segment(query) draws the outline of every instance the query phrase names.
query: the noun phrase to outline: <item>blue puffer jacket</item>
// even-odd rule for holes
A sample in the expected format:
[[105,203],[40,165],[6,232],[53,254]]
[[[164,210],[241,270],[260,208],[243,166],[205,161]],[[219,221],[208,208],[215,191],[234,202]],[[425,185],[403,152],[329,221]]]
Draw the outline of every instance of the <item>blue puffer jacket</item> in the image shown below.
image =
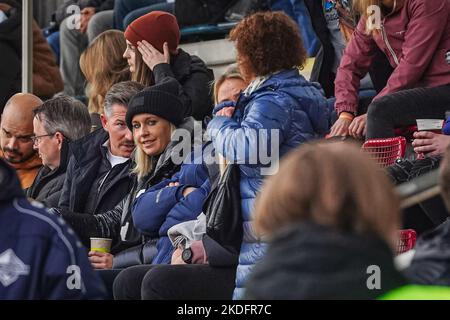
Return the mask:
[[[309,82],[294,69],[281,72],[272,76],[258,88],[248,94],[243,93],[237,103],[236,112],[232,119],[224,117],[215,117],[208,126],[208,133],[212,138],[215,149],[229,161],[239,163],[241,172],[240,190],[241,196],[241,206],[244,223],[244,237],[241,249],[237,273],[234,299],[242,298],[245,281],[254,264],[260,260],[264,253],[266,245],[258,240],[252,233],[251,223],[254,200],[262,185],[265,172],[264,160],[255,162],[254,157],[264,150],[263,145],[272,145],[276,147],[270,154],[276,163],[278,158],[305,142],[322,137],[329,129],[327,102],[318,85]],[[280,136],[260,135],[264,130],[271,129],[278,130]]]
[[[133,206],[132,212],[134,224],[137,230],[143,234],[152,238],[158,238],[157,247],[157,254],[151,264],[170,264],[172,254],[174,249],[167,235],[168,230],[173,226],[186,221],[195,220],[202,211],[203,203],[209,193],[211,188],[207,168],[202,159],[202,152],[188,156],[191,161],[185,161],[181,168],[181,170],[170,179],[167,179],[149,189],[137,198]],[[191,193],[187,197],[183,197],[183,191],[189,187],[193,187],[197,189]],[[178,182],[180,185],[176,187],[167,187],[172,182]]]

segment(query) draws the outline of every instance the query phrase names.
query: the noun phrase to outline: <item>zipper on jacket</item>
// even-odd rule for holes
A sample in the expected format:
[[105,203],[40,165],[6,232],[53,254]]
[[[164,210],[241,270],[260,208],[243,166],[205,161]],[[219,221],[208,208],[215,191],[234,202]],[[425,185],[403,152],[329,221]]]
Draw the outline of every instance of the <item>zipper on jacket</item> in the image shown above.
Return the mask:
[[384,20],[381,25],[381,33],[382,39],[386,45],[394,60],[397,66],[399,65],[399,61],[397,56],[395,52],[391,46],[388,39],[384,24]]

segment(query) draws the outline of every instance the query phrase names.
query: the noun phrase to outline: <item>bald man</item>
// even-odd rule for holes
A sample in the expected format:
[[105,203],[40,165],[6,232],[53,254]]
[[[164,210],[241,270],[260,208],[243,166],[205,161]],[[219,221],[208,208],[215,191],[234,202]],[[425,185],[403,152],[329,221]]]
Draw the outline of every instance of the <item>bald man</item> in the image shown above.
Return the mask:
[[10,165],[15,168],[21,182],[23,190],[29,188],[32,184],[42,164],[37,152],[33,148],[33,110],[44,103],[39,98],[31,94],[16,94],[7,102],[1,116],[0,129],[0,157],[4,159]]

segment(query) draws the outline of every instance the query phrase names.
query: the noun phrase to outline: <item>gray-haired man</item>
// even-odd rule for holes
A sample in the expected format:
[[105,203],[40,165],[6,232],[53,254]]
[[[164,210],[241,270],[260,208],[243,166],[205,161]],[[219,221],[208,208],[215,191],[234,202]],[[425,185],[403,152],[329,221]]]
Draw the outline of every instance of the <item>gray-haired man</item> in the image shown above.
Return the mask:
[[82,103],[72,98],[65,96],[60,96],[44,102],[41,106],[34,110],[33,128],[34,134],[32,138],[33,142],[33,148],[38,152],[39,156],[42,160],[43,166],[38,173],[33,184],[27,191],[27,196],[43,203],[49,207],[57,206],[65,178],[68,160],[68,143],[81,138],[89,133],[91,125],[90,117],[86,106]]
[[[143,86],[135,82],[122,82],[112,86],[106,95],[104,105],[104,112],[101,116],[103,128],[94,132],[82,139],[71,143],[71,149],[72,155],[67,172],[65,181],[58,207],[60,212],[65,216],[83,214],[83,220],[97,219],[97,215],[113,209],[129,192],[132,186],[132,180],[130,176],[131,162],[130,158],[134,148],[134,143],[131,131],[127,127],[125,120],[128,104],[132,97],[142,90]],[[89,247],[89,237],[100,232],[96,230],[97,222],[87,223],[88,228],[84,229],[85,234],[78,234],[85,245]]]

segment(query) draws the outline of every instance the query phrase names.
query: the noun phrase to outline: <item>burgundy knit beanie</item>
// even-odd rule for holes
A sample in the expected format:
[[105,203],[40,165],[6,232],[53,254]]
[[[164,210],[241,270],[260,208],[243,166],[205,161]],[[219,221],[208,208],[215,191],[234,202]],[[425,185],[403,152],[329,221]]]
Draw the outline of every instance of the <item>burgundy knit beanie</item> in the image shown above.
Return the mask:
[[164,42],[167,42],[171,53],[175,52],[178,47],[180,39],[180,30],[175,16],[169,13],[160,11],[153,11],[133,21],[128,27],[125,32],[125,38],[137,47],[137,42],[145,40],[153,46],[163,54],[163,48]]

